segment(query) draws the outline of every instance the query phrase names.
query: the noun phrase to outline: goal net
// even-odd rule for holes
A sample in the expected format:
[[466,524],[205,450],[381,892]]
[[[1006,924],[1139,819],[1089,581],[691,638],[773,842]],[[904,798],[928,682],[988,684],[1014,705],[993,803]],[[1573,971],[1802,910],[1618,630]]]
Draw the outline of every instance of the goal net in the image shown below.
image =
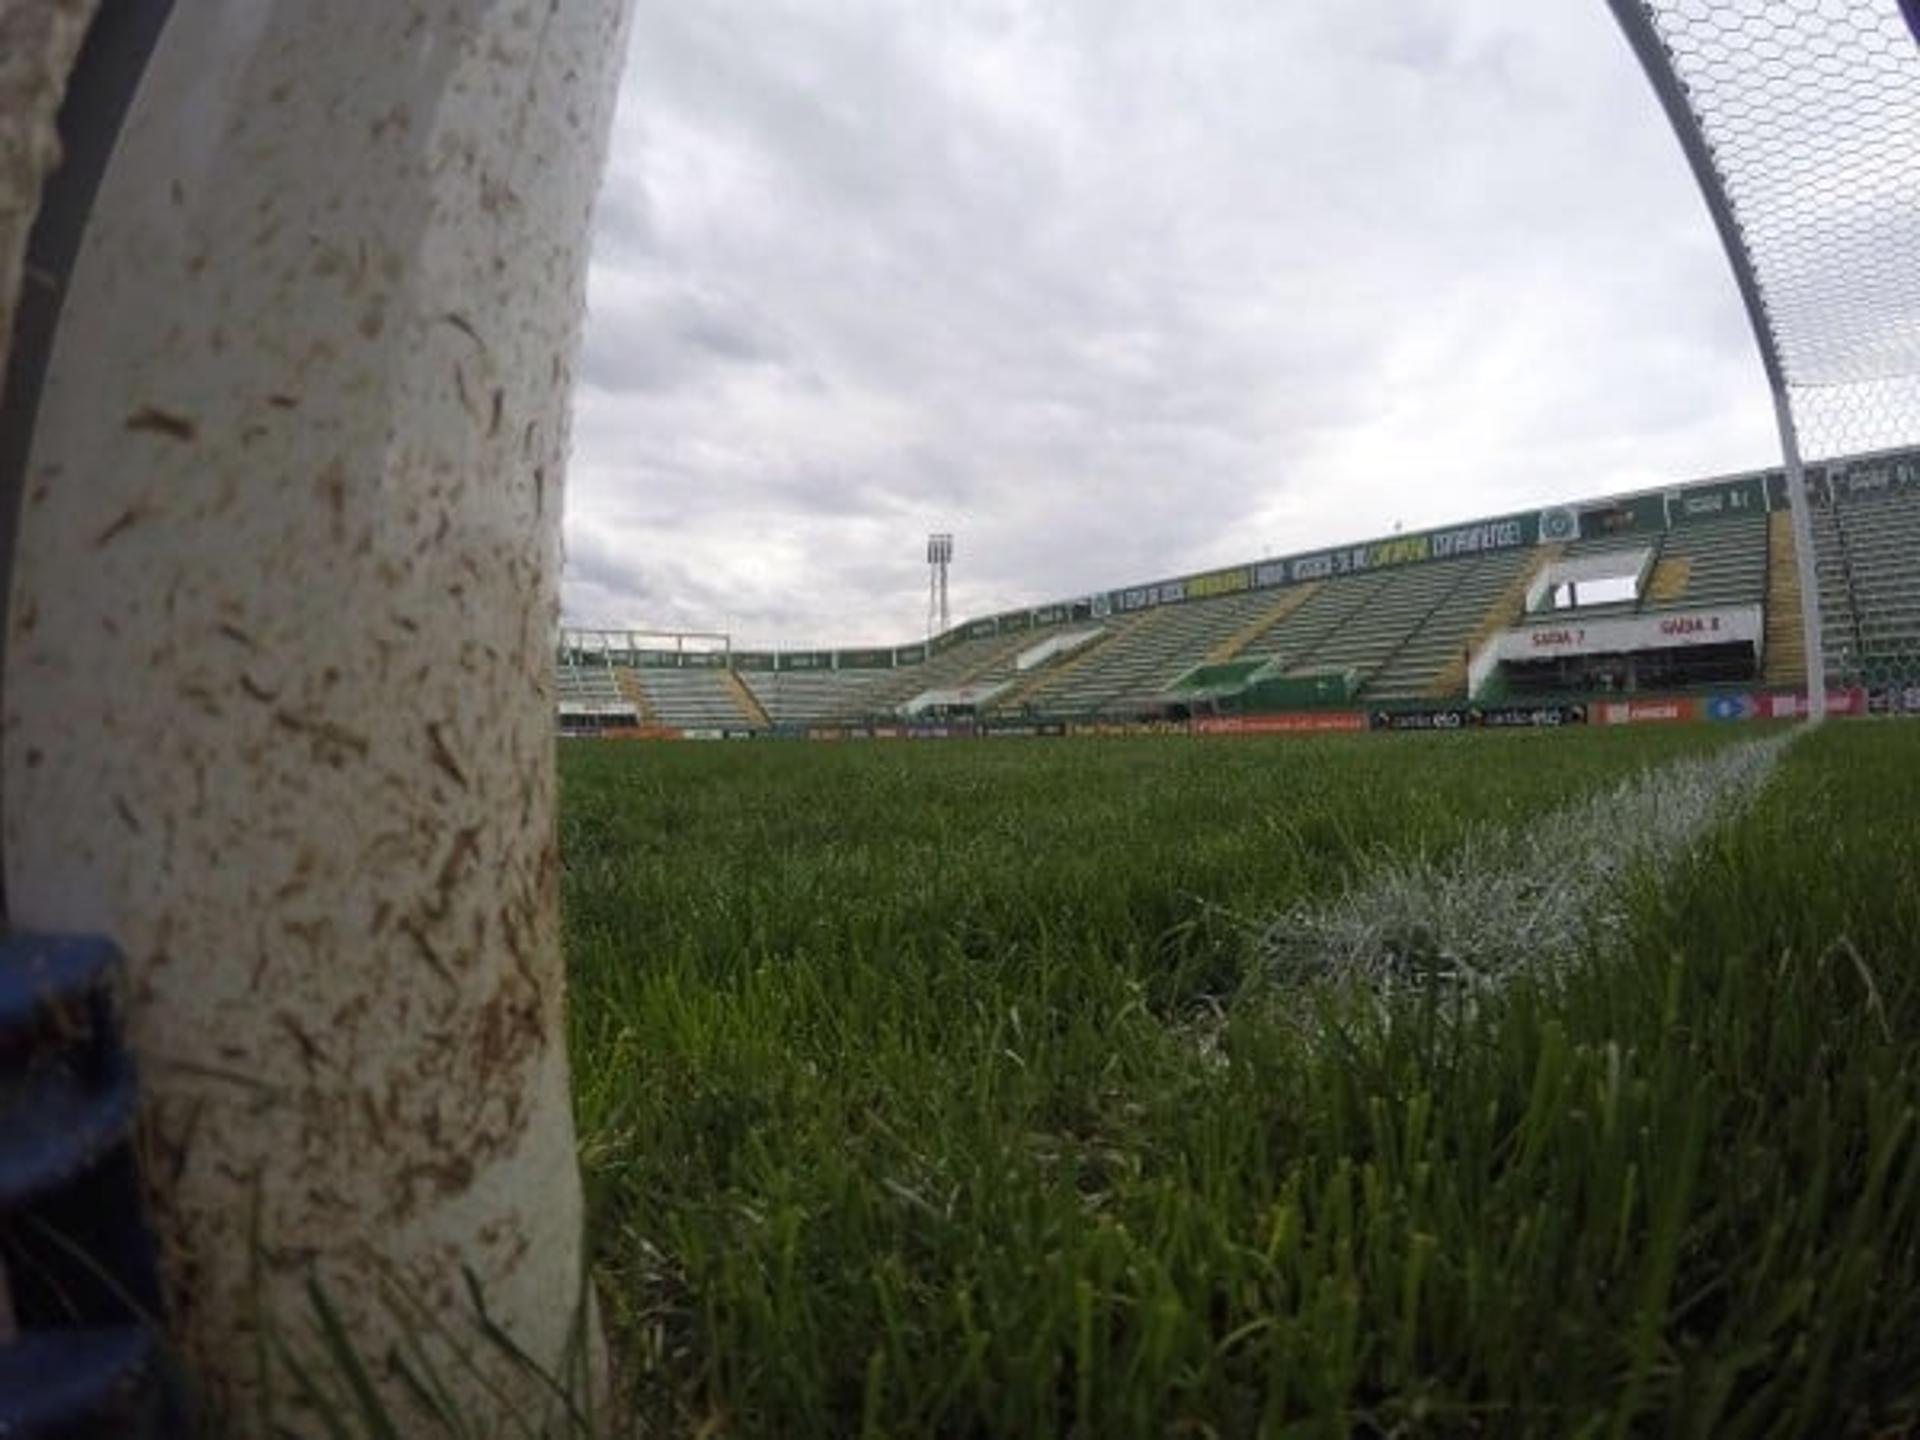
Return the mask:
[[1781,417],[1804,593],[1809,661],[1837,685],[1866,687],[1875,708],[1920,710],[1920,0],[1609,0],[1667,110],[1724,239],[1763,353]]

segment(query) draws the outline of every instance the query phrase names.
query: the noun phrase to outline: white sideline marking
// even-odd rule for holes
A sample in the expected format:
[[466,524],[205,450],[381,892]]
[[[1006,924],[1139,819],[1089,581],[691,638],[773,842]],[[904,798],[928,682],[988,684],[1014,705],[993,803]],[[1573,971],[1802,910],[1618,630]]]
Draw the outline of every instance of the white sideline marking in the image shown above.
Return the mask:
[[1332,904],[1299,907],[1269,928],[1263,943],[1274,977],[1285,980],[1349,975],[1388,990],[1400,983],[1439,979],[1477,989],[1544,962],[1565,959],[1618,932],[1626,919],[1627,877],[1644,867],[1662,867],[1680,859],[1702,834],[1755,799],[1787,744],[1798,730],[1664,765],[1522,826],[1476,828],[1444,862],[1391,860]]

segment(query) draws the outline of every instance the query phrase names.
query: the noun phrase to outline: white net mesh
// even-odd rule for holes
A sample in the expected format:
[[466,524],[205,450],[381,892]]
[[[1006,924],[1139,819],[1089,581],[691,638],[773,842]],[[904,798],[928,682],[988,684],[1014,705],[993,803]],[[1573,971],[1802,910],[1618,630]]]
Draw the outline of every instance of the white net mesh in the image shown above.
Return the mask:
[[1903,0],[1634,0],[1650,22],[1706,146],[1752,268],[1805,457],[1834,463],[1808,466],[1811,515],[1828,675],[1838,683],[1868,687],[1876,708],[1920,708],[1920,43]]

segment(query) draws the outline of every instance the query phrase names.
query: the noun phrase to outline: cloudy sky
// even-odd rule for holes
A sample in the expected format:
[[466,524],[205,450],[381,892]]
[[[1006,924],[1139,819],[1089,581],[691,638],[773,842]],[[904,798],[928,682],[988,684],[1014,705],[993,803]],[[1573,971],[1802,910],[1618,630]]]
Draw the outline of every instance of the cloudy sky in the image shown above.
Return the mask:
[[1720,252],[1669,131],[1600,0],[641,0],[599,215],[568,501],[565,615],[573,623],[729,630],[737,644],[906,642],[925,626],[925,532],[956,531],[955,617],[1341,541],[1769,462],[1773,437],[1762,376]]

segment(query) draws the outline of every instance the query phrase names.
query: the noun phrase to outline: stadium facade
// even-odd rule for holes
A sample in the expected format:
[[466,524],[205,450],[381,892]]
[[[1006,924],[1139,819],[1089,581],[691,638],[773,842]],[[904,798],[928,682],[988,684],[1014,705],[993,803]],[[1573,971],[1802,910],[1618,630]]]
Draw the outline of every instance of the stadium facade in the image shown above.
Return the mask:
[[[560,645],[558,691],[562,732],[676,736],[938,730],[1175,723],[1201,729],[1268,728],[1262,717],[1301,715],[1298,728],[1405,727],[1468,708],[1584,716],[1595,703],[1643,718],[1714,713],[1794,713],[1806,669],[1798,555],[1782,471],[1729,475],[1155,580],[970,619],[926,641],[887,647],[736,651],[721,636],[653,636],[633,631],[566,629]],[[1837,709],[1920,710],[1920,449],[1834,460],[1808,467],[1827,679]]]

